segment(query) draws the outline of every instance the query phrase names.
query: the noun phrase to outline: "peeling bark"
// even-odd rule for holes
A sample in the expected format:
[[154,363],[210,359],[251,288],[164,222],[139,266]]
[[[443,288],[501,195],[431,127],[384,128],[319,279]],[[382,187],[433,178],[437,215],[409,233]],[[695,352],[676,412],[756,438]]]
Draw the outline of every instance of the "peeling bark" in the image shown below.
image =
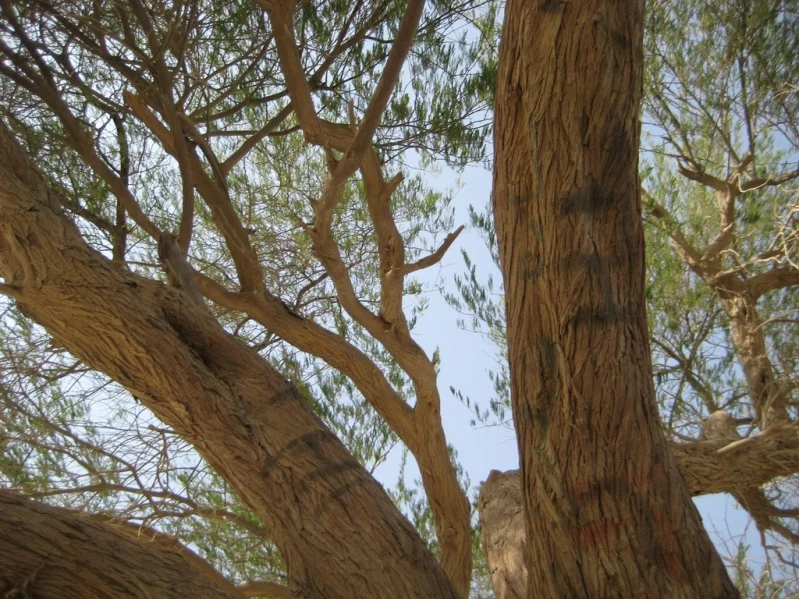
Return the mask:
[[185,293],[123,271],[86,245],[74,225],[64,216],[42,178],[4,127],[0,127],[0,273],[14,292],[18,307],[78,358],[133,391],[153,413],[194,446],[263,521],[286,560],[290,583],[308,597],[457,597],[449,581],[410,523],[400,514],[380,485],[361,467],[340,442],[305,405],[297,389],[254,352],[239,343]]
[[523,504],[528,548],[529,596],[560,598],[639,597],[734,597],[738,596],[701,522],[659,424],[651,370],[644,296],[644,247],[638,174],[639,112],[642,83],[643,1],[565,3],[567,2],[510,0],[506,7],[501,46],[495,112],[494,214],[505,286],[512,404],[520,454]]
[[128,597],[219,599],[238,597],[243,595],[226,593],[191,568],[187,562],[172,552],[154,545],[135,541],[80,514],[34,502],[4,491],[0,491],[0,591],[3,597],[35,597],[41,599],[92,599]]

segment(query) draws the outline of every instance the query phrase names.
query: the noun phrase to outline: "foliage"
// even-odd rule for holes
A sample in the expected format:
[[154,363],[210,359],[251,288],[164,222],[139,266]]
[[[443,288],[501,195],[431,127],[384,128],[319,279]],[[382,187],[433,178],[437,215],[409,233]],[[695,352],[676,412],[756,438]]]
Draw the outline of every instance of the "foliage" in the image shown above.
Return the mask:
[[[138,274],[165,281],[153,235],[121,198],[127,193],[158,230],[186,232],[184,215],[193,213],[188,263],[211,292],[209,308],[230,333],[257,350],[303,389],[306,399],[364,466],[373,471],[402,440],[356,381],[313,351],[298,349],[242,305],[224,301],[242,288],[240,261],[215,204],[186,188],[187,164],[170,145],[185,145],[209,182],[223,189],[260,265],[264,288],[289,312],[333,334],[367,358],[394,393],[411,407],[418,403],[419,378],[349,310],[313,239],[321,196],[340,153],[311,142],[292,106],[269,20],[263,10],[247,2],[147,3],[146,17],[121,4],[99,0],[0,0],[0,91],[2,115],[38,163],[87,241],[98,251]],[[677,443],[702,438],[704,420],[718,409],[733,414],[743,437],[759,434],[773,395],[794,421],[798,347],[796,341],[797,189],[799,122],[797,5],[791,0],[763,3],[746,0],[681,0],[676,3],[650,3],[647,14],[644,148],[641,163],[648,255],[647,288],[655,381],[664,425]],[[190,446],[152,416],[134,396],[73,358],[7,301],[0,324],[0,447],[0,484],[49,501],[161,529],[193,547],[232,581],[285,580],[282,558],[257,518]],[[406,64],[373,141],[381,172],[405,177],[391,197],[390,214],[409,264],[431,254],[452,227],[451,196],[434,187],[420,170],[441,161],[457,168],[491,158],[487,139],[496,68],[500,7],[494,0],[445,0],[428,3]],[[352,126],[367,113],[406,5],[395,0],[323,1],[300,3],[293,25],[299,59],[320,118]],[[329,227],[358,302],[380,317],[388,273],[381,269],[383,244],[364,176],[346,181]],[[466,271],[446,298],[463,316],[461,323],[496,344],[496,367],[490,374],[496,395],[486,407],[453,390],[473,410],[475,423],[509,424],[510,414],[502,286],[489,275],[485,280],[465,251]],[[773,382],[762,399],[741,366],[741,341],[731,333],[732,304],[741,299],[718,284],[720,275],[743,282],[772,281],[752,307],[758,319],[741,333],[762,341]],[[794,479],[776,479],[765,491],[766,507],[752,513],[773,554],[788,561],[796,534]],[[435,551],[440,551],[429,493],[422,480],[408,486],[403,471],[391,494]],[[742,547],[735,562],[741,588],[752,597],[786,596],[788,574],[751,573]],[[418,281],[408,277],[401,288],[409,333],[425,305]],[[171,131],[187,118],[197,129],[164,141],[126,95],[142,97],[159,124]],[[477,531],[472,528],[474,597],[491,597]],[[497,256],[491,217],[472,210],[471,225],[483,233],[495,264]],[[445,452],[461,490],[470,488],[454,455]],[[732,220],[723,207],[728,189],[734,190]],[[158,39],[148,37],[148,19]],[[690,258],[697,247],[704,260]]]
[[[248,2],[136,3],[31,0],[0,4],[0,93],[3,117],[34,158],[89,243],[101,253],[140,275],[166,281],[152,230],[186,232],[185,214],[191,215],[189,265],[228,298],[242,286],[240,263],[215,203],[185,187],[192,155],[196,156],[195,184],[205,178],[228,198],[259,264],[265,290],[289,313],[335,335],[357,354],[365,356],[398,397],[412,406],[417,401],[414,377],[370,331],[347,311],[309,233],[335,157],[317,145],[309,144],[292,109],[271,23],[263,9]],[[62,505],[97,512],[165,531],[192,547],[232,581],[265,580],[285,582],[282,558],[259,521],[203,459],[125,390],[53,345],[45,333],[7,301],[0,326],[2,385],[0,485]],[[495,62],[485,59],[497,29],[497,3],[492,0],[445,0],[428,3],[402,74],[373,141],[382,171],[404,179],[390,197],[390,215],[409,264],[431,253],[453,225],[448,193],[432,188],[416,166],[440,159],[456,166],[484,159]],[[334,0],[300,4],[292,31],[319,118],[348,123],[368,110],[405,10],[405,2],[382,0],[349,3]],[[260,317],[216,297],[208,306],[230,333],[259,352],[303,390],[308,402],[365,467],[372,472],[401,440],[378,414],[360,384],[313,353],[301,351],[275,334]],[[329,226],[358,302],[377,313],[382,299],[379,241],[363,178],[347,181]],[[402,508],[428,522],[419,529],[434,547],[437,541],[427,500],[400,487],[394,497]],[[419,284],[409,277],[404,286],[410,331],[426,303],[418,298]],[[135,104],[137,97],[155,117],[155,126]],[[159,127],[184,133],[171,139],[158,134]],[[145,217],[131,212],[131,199]]]

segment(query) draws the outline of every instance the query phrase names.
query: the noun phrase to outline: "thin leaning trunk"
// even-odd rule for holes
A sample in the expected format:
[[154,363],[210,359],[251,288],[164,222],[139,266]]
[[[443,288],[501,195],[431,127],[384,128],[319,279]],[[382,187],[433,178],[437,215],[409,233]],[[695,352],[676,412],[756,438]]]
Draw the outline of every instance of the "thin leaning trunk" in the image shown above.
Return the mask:
[[730,319],[730,332],[752,401],[756,409],[761,430],[766,430],[769,426],[790,423],[786,405],[790,397],[790,386],[776,376],[767,354],[763,323],[758,314],[756,300],[745,295],[737,296],[722,289],[718,291],[722,304]]
[[4,127],[0,126],[0,273],[4,279],[3,292],[15,298],[20,309],[82,361],[133,391],[153,413],[194,446],[263,521],[286,560],[290,583],[306,597],[457,597],[449,581],[410,523],[401,515],[382,488],[306,406],[299,392],[260,356],[239,343],[185,293],[124,271],[86,245],[76,228],[63,214],[42,178]]
[[494,212],[505,286],[512,401],[520,454],[523,499],[528,549],[528,596],[547,598],[652,597],[734,597],[738,596],[702,524],[659,425],[650,364],[644,297],[644,253],[638,173],[639,111],[642,83],[642,1],[566,3],[562,2],[511,0],[507,4],[500,52],[495,114]]

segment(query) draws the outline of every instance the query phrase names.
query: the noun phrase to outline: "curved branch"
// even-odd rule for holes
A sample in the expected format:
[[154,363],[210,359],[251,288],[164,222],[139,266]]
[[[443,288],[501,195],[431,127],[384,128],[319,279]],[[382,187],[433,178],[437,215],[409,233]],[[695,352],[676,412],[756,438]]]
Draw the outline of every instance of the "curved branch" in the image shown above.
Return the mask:
[[672,448],[680,469],[693,495],[721,493],[734,493],[745,489],[756,488],[780,476],[787,476],[799,472],[799,429],[793,426],[774,425],[759,435],[730,443],[728,439],[700,441],[673,444]]
[[[0,274],[13,285],[26,275],[22,260],[27,260],[32,280],[47,281],[24,296],[24,313],[44,327],[59,344],[136,394],[153,413],[195,447],[262,520],[287,561],[289,578],[299,589],[317,592],[322,588],[328,597],[455,597],[457,593],[409,522],[401,515],[383,490],[304,403],[299,391],[268,362],[227,333],[214,318],[174,289],[117,268],[85,244],[75,226],[57,208],[43,180],[10,134],[0,124],[0,229],[6,236],[25,241],[19,258],[9,251],[0,251]],[[361,572],[360,576],[341,578],[341,570]],[[375,521],[386,534],[374,535]]]
[[373,96],[367,108],[356,135],[347,151],[348,155],[358,157],[366,151],[381,120],[397,82],[403,65],[407,57],[419,24],[426,0],[408,0],[408,2],[393,43],[389,52],[385,66]]
[[453,243],[464,229],[464,225],[461,225],[453,232],[447,235],[441,246],[433,253],[411,264],[407,264],[401,271],[403,276],[432,266],[439,262]]
[[769,292],[791,286],[799,285],[799,269],[789,266],[784,266],[780,267],[774,267],[769,270],[755,276],[748,281],[753,298],[756,299]]

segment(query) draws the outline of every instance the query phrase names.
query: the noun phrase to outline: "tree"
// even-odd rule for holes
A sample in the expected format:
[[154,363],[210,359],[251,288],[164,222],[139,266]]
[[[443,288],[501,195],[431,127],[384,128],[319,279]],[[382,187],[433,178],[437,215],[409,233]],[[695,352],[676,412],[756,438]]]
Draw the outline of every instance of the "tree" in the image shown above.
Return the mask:
[[[439,259],[455,236],[430,255],[414,261],[408,257],[389,203],[404,179],[399,172],[387,181],[372,137],[383,116],[423,12],[423,3],[357,5],[346,11],[340,3],[297,13],[294,3],[230,7],[225,3],[159,6],[37,2],[0,6],[7,33],[0,69],[10,87],[10,120],[29,142],[28,152],[52,167],[55,191],[51,193],[7,133],[4,140],[5,293],[71,353],[125,387],[178,435],[189,441],[262,522],[281,553],[291,585],[307,596],[444,596],[468,593],[472,539],[469,506],[450,459],[439,416],[435,366],[413,340],[401,304],[405,277]],[[221,325],[251,320],[343,372],[417,458],[435,518],[441,566],[382,490],[313,413],[299,389]],[[282,153],[281,144],[263,147],[268,135],[287,136],[298,130],[319,150],[299,155],[315,179],[288,186],[309,203],[284,210],[305,253],[315,256],[313,284],[296,283],[294,309],[267,287],[258,249],[276,252],[255,227],[264,216],[257,201],[283,172],[253,174],[252,170]],[[341,197],[346,193],[361,222],[367,213],[376,227],[351,247],[332,234],[342,223]],[[445,62],[449,60],[439,38],[462,5],[432,10],[419,37]],[[57,211],[60,203],[102,231],[112,249],[110,262],[90,250],[78,228]],[[337,334],[303,313],[309,289],[332,314],[332,325],[356,328],[353,334]],[[442,144],[453,137],[464,153],[475,138],[464,126],[446,125],[446,97],[431,115],[443,120]],[[380,283],[376,312],[353,284],[350,269],[364,269]],[[151,265],[154,256],[163,264],[170,287],[133,272],[136,261]],[[393,107],[394,127],[414,129],[406,98]],[[127,490],[99,468],[98,490]],[[323,118],[344,106],[349,95],[349,123],[339,124]],[[236,272],[234,289],[200,271],[219,273]],[[319,88],[331,93],[319,110],[310,94]],[[152,181],[168,200],[150,205]],[[347,180],[360,168],[362,197]],[[94,198],[83,198],[85,180],[100,188]],[[192,268],[185,258],[192,246],[200,267]],[[379,76],[358,74],[386,61]],[[224,140],[231,134],[245,139],[233,148]],[[416,399],[413,406],[402,396],[411,385]],[[217,317],[203,304],[203,295],[214,301]],[[360,257],[358,242],[375,244]],[[413,101],[428,106],[422,88]],[[358,571],[359,584],[341,574]],[[197,242],[204,225],[210,236]],[[38,257],[26,255],[33,242]],[[236,204],[249,201],[251,212]],[[370,339],[358,347],[358,335]],[[381,370],[379,359],[393,364]]]
[[[646,183],[647,218],[652,224],[648,246],[662,250],[665,261],[652,271],[652,299],[663,307],[668,293],[679,290],[686,298],[683,321],[696,323],[688,332],[667,309],[655,324],[655,358],[664,366],[676,368],[689,391],[675,395],[676,375],[666,374],[663,387],[676,426],[682,427],[692,411],[708,424],[715,417],[719,430],[705,424],[702,437],[714,434],[734,440],[741,436],[732,424],[744,425],[743,434],[771,435],[795,420],[796,352],[791,314],[796,311],[795,286],[797,282],[793,221],[796,208],[795,180],[799,175],[796,99],[791,87],[796,77],[795,65],[784,59],[784,52],[796,49],[795,5],[788,3],[765,7],[746,2],[687,4],[678,12],[652,11],[652,27],[662,32],[657,44],[649,44],[650,78],[646,107],[654,126],[665,133],[651,139],[653,152]],[[784,542],[795,543],[795,483],[788,477],[764,490],[758,484],[738,485],[733,497],[749,511],[766,544],[778,552]],[[668,57],[687,44],[692,44],[685,60],[674,62]],[[699,59],[721,65],[712,71],[700,65]],[[690,40],[694,31],[699,39],[715,39],[715,45]],[[682,281],[675,281],[675,266],[679,265]],[[676,20],[684,20],[690,26],[675,28]],[[766,541],[766,535],[777,533],[777,542]]]
[[638,171],[639,110],[643,75],[643,2],[541,5],[509,1],[501,44],[495,109],[493,206],[505,291],[511,397],[520,455],[522,495],[527,536],[528,588],[549,597],[599,597],[622,596],[717,597],[738,596],[705,530],[659,424],[649,355],[644,293],[644,250]]
[[[493,86],[495,5],[475,3],[305,3],[115,3],[35,0],[21,3],[0,2],[0,71],[8,131],[3,130],[0,208],[2,288],[22,313],[7,312],[4,357],[15,375],[3,384],[4,476],[32,496],[113,514],[118,520],[159,524],[199,550],[233,580],[267,578],[228,592],[325,596],[466,596],[470,587],[473,536],[468,501],[441,427],[435,357],[426,357],[412,337],[416,307],[403,311],[403,296],[417,290],[412,274],[439,261],[459,232],[430,243],[449,228],[444,200],[408,174],[402,152],[414,148],[424,162],[438,155],[456,164],[481,158],[486,129],[478,119]],[[418,462],[430,510],[406,488],[395,497],[409,508],[416,531],[367,472],[399,440]],[[699,443],[681,467],[689,485],[706,483],[701,470],[716,447]],[[475,23],[481,35],[457,33],[465,21]],[[101,431],[90,423],[101,417],[112,425]],[[108,380],[91,374],[100,371],[120,385],[108,391]],[[198,558],[189,562],[203,572],[214,571]],[[711,553],[697,526],[699,550]],[[427,547],[417,532],[436,537]]]
[[[796,276],[793,241],[797,168],[795,72],[785,53],[796,50],[795,8],[789,2],[766,6],[744,2],[682,2],[649,7],[648,15],[644,99],[645,145],[642,166],[648,259],[646,286],[657,397],[677,461],[692,494],[729,492],[751,515],[767,552],[791,567],[795,540],[795,428],[795,363],[794,321]],[[483,488],[480,508],[489,557],[497,586],[509,589],[503,596],[524,596],[527,581],[518,579],[524,552],[521,540],[506,532],[522,524],[517,512],[521,497],[517,473],[493,474]],[[469,325],[489,333],[504,354],[506,334],[503,308],[491,295],[491,281],[483,283],[468,259],[469,277],[458,280],[460,294],[449,301],[474,318]],[[501,370],[495,376],[497,395],[488,411],[476,410],[478,420],[503,419],[509,402],[507,373]],[[495,258],[497,247],[490,219],[473,212],[473,222],[485,231]],[[792,596],[792,587],[777,583],[782,596]],[[495,522],[484,514],[496,513]]]

